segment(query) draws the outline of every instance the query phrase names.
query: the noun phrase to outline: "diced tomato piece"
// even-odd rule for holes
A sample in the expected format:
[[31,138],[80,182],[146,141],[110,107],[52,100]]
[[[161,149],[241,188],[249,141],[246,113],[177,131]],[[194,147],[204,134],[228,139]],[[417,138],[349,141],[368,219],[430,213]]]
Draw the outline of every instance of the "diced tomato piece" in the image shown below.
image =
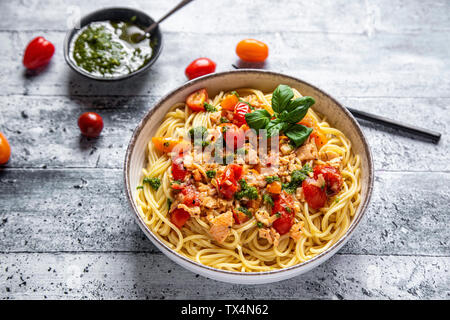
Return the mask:
[[180,191],[184,189],[185,188],[185,184],[173,183],[171,186],[172,189]]
[[175,225],[176,225],[180,230],[190,217],[190,215],[186,210],[179,208],[177,209],[175,209],[171,214],[170,221]]
[[328,140],[325,134],[317,127],[318,128],[314,128],[312,133],[311,134],[311,139],[313,139],[318,149],[320,150],[321,147],[325,145],[328,141]]
[[282,186],[280,182],[279,181],[275,181],[271,183],[267,186],[267,191],[273,194],[280,194],[282,189]]
[[273,226],[276,231],[281,235],[285,234],[290,231],[294,221],[293,216],[294,215],[290,214],[282,213],[280,217],[273,222]]
[[183,204],[190,207],[195,206],[200,206],[199,193],[198,190],[197,192],[194,186],[190,185],[188,185],[182,189],[182,194],[184,195]]
[[279,194],[274,196],[274,205],[272,209],[272,215],[276,214],[280,216],[273,222],[273,226],[276,231],[282,235],[289,231],[294,222],[294,204],[292,196],[283,191]]
[[307,114],[299,123],[300,124],[308,127],[313,128],[313,132],[311,134],[311,138],[315,143],[318,149],[319,149],[328,142],[328,140],[325,134],[321,131],[319,126],[316,120]]
[[177,151],[181,151],[185,150],[189,148],[189,144],[188,142],[181,139],[158,137],[154,137],[153,136],[152,141],[156,149],[162,152],[167,153],[173,151],[174,148],[177,147]]
[[317,127],[318,125],[314,118],[313,118],[307,114],[308,115],[305,115],[303,119],[299,122],[297,123],[311,128]]
[[222,109],[230,111],[234,111],[235,105],[239,102],[239,98],[234,94],[230,94],[226,96],[221,102]]
[[231,199],[238,189],[238,181],[242,178],[243,169],[240,165],[234,164],[229,164],[226,168],[218,182],[219,190],[224,197],[228,199]]
[[172,175],[174,180],[184,180],[187,174],[187,171],[184,166],[182,157],[178,157],[172,160]]
[[249,218],[246,214],[241,211],[237,210],[233,210],[233,214],[235,221],[236,224],[240,224],[245,222],[249,220]]
[[204,103],[207,102],[208,98],[208,94],[206,89],[204,88],[191,93],[187,98],[186,101],[187,106],[193,111],[196,112],[201,111],[205,111]]
[[322,208],[325,204],[327,200],[327,196],[324,187],[323,189],[317,186],[317,180],[310,178],[308,178],[302,182],[302,186],[304,195],[307,202],[310,207],[314,209],[318,209]]
[[328,195],[332,195],[336,194],[341,190],[343,183],[343,179],[338,169],[328,165],[319,165],[315,167],[314,168],[314,178],[317,179],[320,173],[324,177],[326,184],[326,191]]
[[272,215],[277,213],[282,215],[284,213],[289,214],[293,216],[294,215],[294,211],[293,209],[294,205],[293,201],[292,196],[288,194],[284,191],[282,191],[279,195],[275,195],[274,198],[274,205],[272,209]]
[[251,110],[248,104],[241,102],[240,102],[234,106],[234,112],[233,121],[236,125],[241,126],[245,124],[246,124],[245,114],[250,113],[251,113]]
[[233,124],[229,123],[224,123],[219,125],[220,129],[221,127],[221,132],[226,144],[227,148],[231,150],[235,150],[242,147],[245,141],[245,134],[243,130],[240,130],[240,128]]

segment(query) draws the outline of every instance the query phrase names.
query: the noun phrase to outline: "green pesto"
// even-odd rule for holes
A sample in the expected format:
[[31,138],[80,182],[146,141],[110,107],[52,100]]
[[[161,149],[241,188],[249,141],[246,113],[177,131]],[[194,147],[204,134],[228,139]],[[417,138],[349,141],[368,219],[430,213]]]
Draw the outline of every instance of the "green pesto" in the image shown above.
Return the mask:
[[141,68],[151,59],[154,45],[147,35],[142,41],[137,41],[138,37],[144,34],[143,30],[133,23],[118,21],[102,21],[91,23],[82,29],[72,43],[72,50],[71,54],[73,59],[77,65],[86,71],[94,75],[109,78],[129,74]]

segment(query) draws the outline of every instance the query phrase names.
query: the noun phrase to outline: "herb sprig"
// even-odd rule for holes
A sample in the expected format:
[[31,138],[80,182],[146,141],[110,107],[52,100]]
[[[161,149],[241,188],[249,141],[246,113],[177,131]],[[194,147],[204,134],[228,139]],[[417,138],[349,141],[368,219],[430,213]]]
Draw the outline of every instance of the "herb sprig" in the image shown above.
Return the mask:
[[291,180],[289,183],[283,184],[283,189],[290,194],[295,193],[298,187],[301,186],[302,182],[307,178],[308,178],[309,173],[313,171],[310,165],[309,164],[305,164],[302,168],[301,170],[294,170],[291,174]]
[[161,183],[160,179],[155,177],[153,178],[146,177],[143,179],[143,183],[148,183],[154,190],[158,190],[161,184]]
[[244,179],[240,179],[239,182],[241,189],[240,191],[235,194],[235,198],[238,200],[240,200],[245,197],[246,198],[250,200],[253,200],[258,199],[258,192],[256,188],[257,187],[249,186],[247,183]]
[[280,84],[275,90],[272,95],[272,109],[274,112],[273,116],[267,111],[263,109],[259,109],[251,113],[247,113],[245,116],[246,121],[250,128],[257,130],[262,129],[266,129],[268,138],[280,134],[282,131],[291,141],[296,148],[303,144],[312,132],[311,128],[298,124],[304,117],[309,109],[315,102],[314,98],[307,96],[293,99],[294,95],[292,88],[286,85]]

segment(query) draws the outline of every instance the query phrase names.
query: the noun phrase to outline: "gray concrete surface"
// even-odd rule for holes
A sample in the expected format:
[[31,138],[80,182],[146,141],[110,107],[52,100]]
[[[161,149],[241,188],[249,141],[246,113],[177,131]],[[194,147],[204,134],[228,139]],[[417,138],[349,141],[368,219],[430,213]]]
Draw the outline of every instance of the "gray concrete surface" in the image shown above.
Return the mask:
[[[102,1],[25,0],[0,2],[0,130],[9,138],[13,153],[10,162],[0,169],[0,298],[5,299],[122,299],[216,299],[450,299],[450,250],[449,240],[450,158],[449,154],[450,104],[450,1],[305,1],[287,0],[277,1],[197,0],[162,24],[165,44],[162,55],[148,73],[124,82],[109,84],[89,81],[72,72],[63,60],[62,46],[68,23],[77,12],[83,15],[101,7],[119,5],[140,8],[157,18],[179,1]],[[133,129],[143,115],[163,95],[186,81],[183,70],[189,62],[200,56],[208,56],[217,62],[217,71],[229,70],[238,60],[233,49],[238,41],[249,36],[269,43],[270,55],[265,68],[299,77],[324,89],[346,105],[438,131],[443,134],[440,144],[434,145],[404,136],[396,131],[361,122],[373,151],[376,173],[375,189],[369,209],[358,231],[337,255],[313,271],[290,280],[268,285],[252,286],[231,285],[210,280],[186,271],[169,260],[147,240],[134,221],[124,195],[122,169],[125,150]],[[39,74],[26,73],[21,63],[23,51],[29,41],[40,34],[55,43],[56,52],[49,66]],[[105,126],[101,138],[92,140],[81,137],[76,122],[79,115],[87,110],[103,115]]]

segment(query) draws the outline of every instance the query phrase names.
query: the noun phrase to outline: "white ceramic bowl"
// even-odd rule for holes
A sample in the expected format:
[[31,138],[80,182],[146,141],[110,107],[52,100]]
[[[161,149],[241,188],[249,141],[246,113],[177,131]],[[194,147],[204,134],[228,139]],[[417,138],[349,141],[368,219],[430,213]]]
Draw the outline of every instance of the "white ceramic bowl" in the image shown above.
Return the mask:
[[[166,95],[153,107],[149,111],[138,125],[133,134],[126,153],[124,169],[124,176],[126,193],[136,219],[140,227],[150,240],[167,256],[180,265],[191,271],[216,280],[233,283],[246,284],[257,284],[268,283],[287,279],[306,272],[321,264],[335,254],[348,240],[358,225],[368,205],[373,187],[373,166],[371,152],[363,133],[353,116],[339,103],[326,93],[312,85],[296,78],[273,72],[257,70],[248,70],[242,69],[235,71],[216,73],[198,78],[188,82]],[[361,167],[362,199],[355,216],[345,235],[326,251],[303,263],[288,268],[265,272],[235,272],[216,269],[198,263],[174,251],[165,245],[146,225],[137,210],[134,198],[143,168],[146,164],[146,149],[149,141],[161,123],[168,109],[176,103],[184,101],[188,94],[201,88],[207,88],[209,95],[213,96],[222,91],[245,87],[257,88],[265,92],[271,92],[280,84],[285,84],[297,89],[303,95],[312,96],[316,101],[313,108],[325,116],[330,125],[342,131],[352,141],[352,150],[361,157]]]

